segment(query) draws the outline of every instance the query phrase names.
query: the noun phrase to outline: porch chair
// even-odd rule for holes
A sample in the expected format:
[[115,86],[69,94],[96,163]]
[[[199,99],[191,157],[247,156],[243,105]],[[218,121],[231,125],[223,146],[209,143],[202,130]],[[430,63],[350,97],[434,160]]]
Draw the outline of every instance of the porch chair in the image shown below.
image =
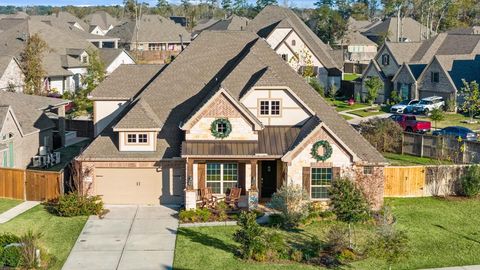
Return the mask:
[[234,187],[236,188],[231,188],[229,195],[225,198],[225,203],[231,207],[234,208],[239,208],[238,205],[240,199],[241,193],[242,188],[238,188]]
[[215,208],[215,207],[217,203],[217,197],[213,196],[213,195],[212,191],[210,187],[206,187],[208,188],[202,188],[200,189],[201,201],[201,207],[204,208],[204,207]]

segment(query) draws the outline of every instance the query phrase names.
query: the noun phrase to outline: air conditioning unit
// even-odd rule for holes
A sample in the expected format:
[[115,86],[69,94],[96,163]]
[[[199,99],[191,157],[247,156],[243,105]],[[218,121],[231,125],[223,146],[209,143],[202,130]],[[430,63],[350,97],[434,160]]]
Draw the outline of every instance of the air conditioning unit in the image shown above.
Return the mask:
[[61,161],[61,156],[60,152],[55,152],[51,155],[53,155],[53,162],[55,165],[60,163]]
[[39,155],[42,156],[46,156],[48,152],[48,148],[45,146],[40,146],[39,149]]
[[33,168],[34,167],[44,167],[46,164],[45,156],[34,156],[32,159]]

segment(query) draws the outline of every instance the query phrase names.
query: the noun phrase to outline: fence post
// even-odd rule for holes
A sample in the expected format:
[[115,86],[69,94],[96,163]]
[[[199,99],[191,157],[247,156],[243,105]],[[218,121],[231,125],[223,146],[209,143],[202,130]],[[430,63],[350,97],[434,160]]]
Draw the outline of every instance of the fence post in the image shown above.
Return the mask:
[[404,153],[404,140],[405,134],[406,133],[402,132],[401,143],[401,155],[405,154]]
[[420,152],[420,157],[423,157],[424,149],[423,150],[424,144],[424,136],[422,133],[421,137]]

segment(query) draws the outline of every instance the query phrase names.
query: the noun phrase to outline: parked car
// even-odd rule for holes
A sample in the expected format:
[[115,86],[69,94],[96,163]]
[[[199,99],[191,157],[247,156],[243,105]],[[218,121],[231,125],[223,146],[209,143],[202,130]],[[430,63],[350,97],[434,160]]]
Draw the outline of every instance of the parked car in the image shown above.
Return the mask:
[[423,133],[429,132],[431,129],[431,123],[427,121],[417,121],[415,116],[413,115],[401,115],[395,114],[397,115],[391,115],[389,118],[398,123],[403,129],[403,130],[408,132]]
[[416,103],[417,105],[419,101],[420,100],[414,99],[410,100],[404,100],[397,104],[391,107],[390,110],[391,113],[397,113],[401,114],[406,113],[410,113],[413,111],[413,107]]
[[448,136],[454,136],[457,138],[461,138],[464,140],[475,141],[478,139],[478,135],[473,131],[472,130],[465,127],[457,126],[449,126],[451,127],[446,127],[440,130],[433,131],[432,135],[437,135],[437,136],[441,135]]
[[435,96],[431,96],[433,97],[424,98],[419,101],[416,105],[413,105],[412,112],[415,113],[422,113],[427,115],[434,109],[443,109],[445,105],[445,102],[442,97]]

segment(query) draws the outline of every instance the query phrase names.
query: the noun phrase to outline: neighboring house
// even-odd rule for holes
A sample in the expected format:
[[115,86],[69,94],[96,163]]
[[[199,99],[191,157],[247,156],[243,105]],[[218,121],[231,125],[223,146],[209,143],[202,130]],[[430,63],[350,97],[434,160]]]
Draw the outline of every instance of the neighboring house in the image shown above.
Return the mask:
[[16,58],[12,56],[4,55],[0,55],[0,91],[4,91],[23,92],[24,79],[24,75],[20,65]]
[[97,11],[93,13],[86,16],[84,20],[88,27],[86,30],[88,32],[95,35],[99,35],[103,36],[116,25],[119,23],[117,19],[113,17],[108,13],[104,11]]
[[52,26],[64,29],[74,29],[82,31],[88,31],[88,25],[83,21],[72,14],[64,11],[62,11],[49,15],[38,15],[28,16],[32,19],[44,22]]
[[[371,62],[362,76],[364,82],[358,82],[364,84],[365,80],[371,77],[380,77],[384,83],[384,87],[376,101],[382,103],[390,98],[391,92],[395,90],[400,94],[402,98],[421,98],[436,95],[444,97],[446,101],[455,103],[456,96],[458,96],[458,84],[448,82],[448,76],[435,77],[434,81],[430,82],[426,81],[431,77],[423,75],[425,68],[433,63],[434,67],[439,64],[434,61],[435,57],[441,60],[446,71],[457,66],[450,67],[453,60],[473,60],[480,52],[480,35],[469,34],[441,33],[436,36],[428,40],[417,43],[398,43],[386,42],[380,49],[376,56]],[[361,91],[361,96],[365,97],[367,91],[364,87],[356,87],[356,91]],[[457,76],[462,76],[463,70],[460,72],[452,71]],[[435,88],[431,83],[438,86]],[[457,84],[457,88],[452,86]],[[447,80],[442,82],[443,79]]]
[[[419,42],[424,40],[428,38],[427,32],[427,28],[412,18],[408,17],[398,19],[397,17],[391,17],[386,19],[365,31],[361,33],[374,42],[378,44],[382,44],[386,41],[397,42]],[[435,35],[434,32],[430,34],[430,37]]]
[[[198,189],[209,187],[216,194],[226,194],[230,188],[237,186],[243,188],[241,205],[246,206],[247,195],[252,199],[267,199],[283,185],[300,185],[306,190],[311,200],[323,201],[328,199],[328,189],[333,179],[344,176],[357,177],[370,177],[376,186],[383,187],[383,169],[387,161],[321,97],[316,91],[273,51],[266,41],[249,31],[205,31],[200,34],[190,46],[162,70],[152,69],[152,79],[138,78],[134,72],[131,76],[120,74],[121,68],[150,70],[149,66],[122,66],[102,83],[92,94],[94,98],[105,99],[112,95],[112,121],[78,158],[82,168],[84,192],[101,195],[106,204],[186,204],[187,208],[195,207]],[[313,144],[331,145],[331,155],[321,146],[316,153],[324,162],[311,155]],[[127,100],[126,107],[118,114],[119,96]],[[113,76],[122,77],[126,87],[118,88]],[[383,188],[375,196],[377,203],[381,202]],[[258,190],[258,195],[254,195],[251,190]],[[127,93],[118,94],[126,89]],[[138,87],[130,88],[135,83]]]
[[122,49],[101,48],[103,49],[99,49],[99,54],[100,58],[103,62],[105,65],[106,71],[106,75],[108,76],[114,71],[121,65],[126,64],[124,65],[135,64],[135,60],[134,59],[128,52],[123,49]]
[[461,28],[457,28],[449,30],[448,33],[453,34],[472,34],[479,35],[480,33],[480,26],[471,26],[473,27]]
[[53,150],[53,135],[55,127],[54,123],[46,114],[46,112],[55,112],[60,116],[64,116],[66,100],[14,93],[0,91],[0,167],[19,168],[25,169],[30,163],[32,158],[37,155],[40,146],[46,146],[48,151]]
[[353,30],[349,30],[344,36],[341,40],[338,40],[336,45],[342,49],[344,53],[344,61],[352,63],[357,63],[368,64],[370,60],[374,58],[377,53],[377,44],[364,36],[360,32]]
[[155,76],[157,74],[161,71],[164,65],[121,65],[112,73],[96,88],[92,92],[89,97],[93,102],[94,109],[93,112],[94,136],[96,136],[102,132],[104,128],[116,118],[133,98],[147,86]]
[[323,43],[312,31],[291,9],[277,6],[267,6],[249,23],[247,28],[266,40],[269,45],[294,69],[301,74],[306,66],[313,66],[315,75],[323,86],[328,90],[334,85],[339,90],[342,77],[342,67],[337,65],[331,55],[332,51],[330,47]]
[[107,33],[107,36],[119,38],[122,47],[130,51],[135,51],[139,54],[146,52],[143,55],[146,61],[155,60],[164,60],[165,56],[175,56],[179,53],[190,43],[191,39],[190,34],[183,27],[169,19],[158,15],[144,15],[137,21],[129,20],[121,23],[116,26]]
[[235,15],[231,15],[231,16],[225,19],[217,20],[212,19],[205,22],[199,27],[194,28],[192,35],[193,38],[197,36],[200,32],[205,31],[223,31],[227,30],[234,31],[241,31],[246,30],[248,24],[250,20],[247,18]]

